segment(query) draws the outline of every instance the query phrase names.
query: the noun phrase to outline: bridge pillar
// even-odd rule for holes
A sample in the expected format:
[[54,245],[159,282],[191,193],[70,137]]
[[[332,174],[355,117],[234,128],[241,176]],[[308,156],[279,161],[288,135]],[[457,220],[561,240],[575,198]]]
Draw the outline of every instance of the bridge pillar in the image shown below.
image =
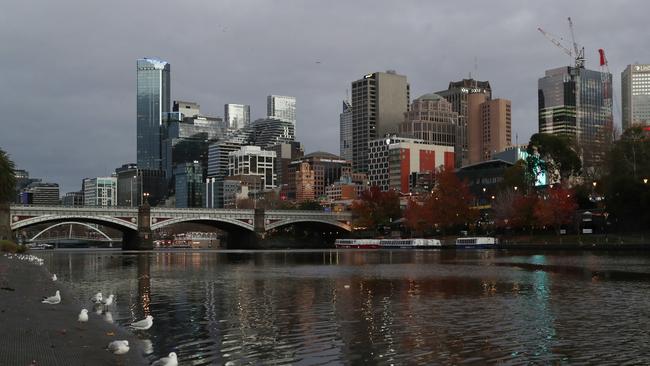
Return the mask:
[[263,236],[266,230],[265,229],[265,210],[262,208],[255,208],[254,213],[254,230],[256,234],[261,235]]
[[150,222],[150,212],[151,208],[147,201],[138,208],[138,228],[137,232],[125,232],[123,236],[123,241],[122,250],[153,250],[153,237]]
[[8,203],[0,203],[0,240],[12,240],[11,221],[10,207]]

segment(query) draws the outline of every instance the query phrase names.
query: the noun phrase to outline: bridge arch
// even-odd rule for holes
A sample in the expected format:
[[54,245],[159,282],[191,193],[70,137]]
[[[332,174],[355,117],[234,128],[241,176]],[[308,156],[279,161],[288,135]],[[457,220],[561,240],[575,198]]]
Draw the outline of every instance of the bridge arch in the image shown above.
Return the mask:
[[97,232],[107,239],[107,240],[112,241],[112,238],[111,238],[106,234],[102,231],[86,223],[81,222],[69,221],[65,221],[67,222],[62,222],[53,224],[42,230],[29,240],[32,241],[36,240],[40,235],[41,235],[49,230],[59,226],[68,225],[74,224],[83,226],[88,228],[96,232]]
[[250,223],[235,219],[229,218],[192,217],[181,217],[179,218],[167,219],[163,221],[156,222],[151,225],[151,230],[155,230],[178,223],[200,223],[207,224],[228,230],[233,228],[242,229],[252,232],[255,230],[252,222]]
[[53,223],[70,221],[91,223],[103,225],[123,231],[137,231],[137,223],[131,222],[108,216],[98,215],[73,215],[70,214],[66,215],[45,215],[33,217],[23,220],[11,224],[11,229],[16,230],[27,227],[45,223]]
[[295,218],[293,219],[289,219],[277,221],[266,225],[265,226],[266,231],[276,229],[284,226],[301,223],[317,223],[324,224],[337,227],[344,230],[348,232],[352,231],[351,225],[334,220],[321,219],[313,218]]

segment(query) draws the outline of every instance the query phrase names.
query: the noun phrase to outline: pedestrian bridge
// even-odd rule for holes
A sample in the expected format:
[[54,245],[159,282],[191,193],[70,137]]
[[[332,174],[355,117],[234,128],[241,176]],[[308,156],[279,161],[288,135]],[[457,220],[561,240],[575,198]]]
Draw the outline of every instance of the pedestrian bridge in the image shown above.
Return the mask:
[[103,225],[117,229],[123,232],[126,242],[128,235],[135,235],[139,232],[158,230],[174,224],[183,223],[200,223],[209,224],[225,231],[230,234],[253,233],[263,236],[268,232],[290,225],[299,224],[317,224],[348,232],[351,231],[351,214],[347,212],[331,212],[287,210],[185,208],[133,207],[82,207],[60,206],[10,205],[11,230],[15,231],[39,224],[74,221],[91,223]]

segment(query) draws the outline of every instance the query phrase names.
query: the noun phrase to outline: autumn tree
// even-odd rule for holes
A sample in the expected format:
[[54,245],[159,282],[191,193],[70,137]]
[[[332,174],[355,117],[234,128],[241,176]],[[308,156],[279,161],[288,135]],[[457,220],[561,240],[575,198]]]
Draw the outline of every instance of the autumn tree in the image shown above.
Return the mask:
[[417,234],[422,234],[433,226],[433,224],[430,220],[432,215],[428,215],[426,205],[425,207],[425,202],[416,201],[415,199],[410,199],[408,203],[404,213],[405,225],[412,231]]
[[379,187],[373,186],[370,189],[366,190],[360,195],[359,199],[354,201],[351,207],[354,219],[354,225],[357,227],[365,227],[375,231],[381,227],[389,224],[393,221],[401,218],[401,213],[398,193],[394,191],[382,192]]
[[492,204],[492,209],[495,226],[501,228],[507,228],[511,226],[516,216],[515,201],[518,195],[514,190],[504,190],[497,193]]
[[530,193],[528,194],[521,194],[515,195],[513,202],[513,213],[514,215],[512,219],[511,227],[523,230],[528,229],[532,232],[536,222],[535,209],[538,199],[537,193]]
[[549,190],[544,196],[537,200],[534,210],[534,217],[538,220],[539,224],[548,227],[553,227],[559,236],[562,225],[568,225],[572,223],[577,207],[578,207],[574,196],[572,190],[557,186]]

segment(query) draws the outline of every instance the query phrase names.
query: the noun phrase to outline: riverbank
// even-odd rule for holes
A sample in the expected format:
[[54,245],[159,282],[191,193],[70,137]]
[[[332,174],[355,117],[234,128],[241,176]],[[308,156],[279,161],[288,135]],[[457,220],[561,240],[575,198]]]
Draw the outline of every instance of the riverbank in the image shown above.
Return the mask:
[[[81,304],[74,300],[73,294],[60,281],[51,281],[51,276],[44,267],[16,259],[0,256],[0,323],[2,327],[2,337],[0,341],[0,365],[144,365],[149,364],[142,355],[141,341],[125,330],[107,322],[90,310],[88,323],[79,323],[76,318],[83,307],[91,310],[88,304]],[[109,342],[119,339],[128,339],[131,348],[126,355],[114,355],[105,349]],[[62,299],[60,304],[54,305],[41,304],[41,297],[54,295],[56,289],[60,291]]]

